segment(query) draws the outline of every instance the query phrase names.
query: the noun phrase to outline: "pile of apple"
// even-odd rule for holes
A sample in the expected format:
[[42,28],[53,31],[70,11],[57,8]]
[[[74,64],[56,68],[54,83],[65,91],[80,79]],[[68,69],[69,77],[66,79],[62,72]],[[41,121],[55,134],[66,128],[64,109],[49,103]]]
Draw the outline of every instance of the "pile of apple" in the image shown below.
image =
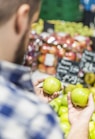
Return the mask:
[[56,21],[54,22],[55,26],[55,32],[61,32],[59,31],[68,33],[72,36],[75,36],[73,35],[78,34],[84,36],[93,36],[94,34],[94,32],[92,28],[90,28],[87,26],[86,25],[84,26],[82,22],[77,23],[75,22],[61,22],[63,21],[57,22]]
[[[60,126],[62,130],[65,134],[65,136],[66,138],[69,132],[71,127],[70,126],[69,120],[68,117],[68,108],[67,95],[69,91],[71,94],[71,98],[72,102],[75,107],[77,106],[78,107],[83,108],[87,105],[88,99],[90,92],[94,93],[93,94],[94,99],[95,101],[95,89],[93,92],[89,89],[82,86],[84,85],[77,83],[79,84],[74,85],[70,84],[64,87],[64,89],[62,89],[62,86],[60,81],[54,77],[50,77],[46,78],[43,84],[43,88],[44,92],[50,95],[61,90],[61,95],[57,98],[53,100],[49,103],[55,112],[57,113],[59,122],[60,124]],[[94,112],[89,123],[89,139],[95,139],[95,114]]]
[[[50,20],[46,22],[53,24],[54,24],[54,31],[57,32],[63,32],[68,33],[72,36],[73,36],[77,34],[84,36],[93,36],[94,34],[94,33],[93,29],[88,27],[89,26],[84,26],[82,22],[77,23],[75,22],[66,22],[59,20]],[[35,23],[34,22],[31,26],[31,29],[34,30],[39,34],[43,31],[44,25],[44,21],[41,19],[39,19],[39,21]]]
[[29,35],[29,44],[27,48],[27,51],[25,55],[24,65],[29,66],[31,67],[32,71],[36,71],[34,70],[38,69],[42,72],[52,75],[55,75],[56,73],[57,66],[59,61],[63,58],[67,59],[71,61],[80,61],[82,54],[85,49],[91,51],[92,51],[91,44],[92,46],[92,42],[89,37],[85,37],[76,35],[77,36],[72,37],[70,34],[62,33],[50,33],[52,34],[44,33],[38,34],[34,31],[31,31]]
[[40,51],[39,49],[40,54],[38,58],[38,69],[42,72],[44,72],[48,74],[55,75],[56,73],[56,68],[58,64],[59,60],[61,60],[63,58],[67,59],[71,61],[75,61],[79,62],[82,56],[82,54],[85,49],[89,51],[92,51],[91,45],[92,43],[89,37],[78,36],[78,35],[73,37],[69,34],[61,33],[53,33],[51,34],[43,33],[40,35],[43,41],[42,47],[41,45],[40,47]]

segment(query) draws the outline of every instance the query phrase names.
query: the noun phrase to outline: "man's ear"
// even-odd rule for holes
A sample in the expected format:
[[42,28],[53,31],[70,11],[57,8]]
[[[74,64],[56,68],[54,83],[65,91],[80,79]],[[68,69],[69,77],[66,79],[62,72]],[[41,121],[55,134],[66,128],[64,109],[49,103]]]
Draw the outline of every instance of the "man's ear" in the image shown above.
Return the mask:
[[29,17],[29,13],[30,9],[29,5],[25,4],[23,4],[18,10],[16,14],[15,26],[15,30],[18,35],[19,33],[19,35],[24,33],[27,29],[28,27]]

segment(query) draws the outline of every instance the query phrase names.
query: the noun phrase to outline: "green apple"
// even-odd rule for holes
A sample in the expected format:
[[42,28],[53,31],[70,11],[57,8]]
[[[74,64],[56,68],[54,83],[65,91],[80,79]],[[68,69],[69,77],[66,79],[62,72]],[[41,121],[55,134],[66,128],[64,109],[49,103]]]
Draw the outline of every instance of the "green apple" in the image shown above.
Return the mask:
[[68,113],[66,112],[67,113],[63,113],[60,117],[60,122],[62,122],[62,123],[66,121],[68,122],[69,121],[68,117]]
[[91,72],[92,73],[86,73],[84,79],[85,83],[91,85],[95,82],[95,74]]
[[72,84],[70,84],[66,86],[64,90],[64,93],[67,94],[68,92],[72,92],[72,91],[76,86]]
[[68,108],[64,106],[62,106],[59,108],[58,115],[60,116],[64,114],[64,113],[68,113]]
[[56,102],[59,106],[59,108],[62,104],[62,97],[58,97],[54,99],[55,102],[56,100]]
[[63,132],[67,135],[69,133],[71,126],[70,128],[70,123],[65,121],[64,123],[60,123],[60,126]]
[[53,100],[49,103],[50,105],[56,113],[58,113],[60,106],[57,101]]
[[95,114],[94,112],[91,118],[91,120],[95,122]]
[[94,121],[90,121],[89,126],[89,131],[90,139],[95,139],[95,122]]
[[83,85],[79,83],[77,83],[76,86],[76,88],[83,88]]
[[43,85],[43,91],[48,94],[51,95],[55,92],[57,92],[61,90],[61,84],[60,80],[57,79],[57,78],[50,76],[52,77],[48,77],[44,80]]
[[90,132],[90,139],[95,139],[95,129],[94,127],[93,131]]
[[94,121],[90,121],[89,124],[89,130],[90,134],[94,129],[95,131],[95,122]]
[[68,94],[66,94],[62,96],[62,105],[67,107],[68,106],[67,95]]
[[89,89],[85,88],[75,88],[71,93],[71,98],[72,102],[75,106],[84,107],[86,106],[88,102],[88,98],[90,93]]

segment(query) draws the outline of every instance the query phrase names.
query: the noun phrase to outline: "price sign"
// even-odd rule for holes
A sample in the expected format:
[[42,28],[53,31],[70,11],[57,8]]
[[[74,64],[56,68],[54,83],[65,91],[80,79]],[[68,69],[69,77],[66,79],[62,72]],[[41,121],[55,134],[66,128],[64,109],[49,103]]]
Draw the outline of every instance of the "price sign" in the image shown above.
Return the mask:
[[44,30],[42,31],[46,32],[50,32],[54,30],[54,24],[49,23],[46,21],[44,21]]
[[58,66],[57,70],[57,74],[56,75],[58,79],[59,79],[64,83],[68,83],[75,84],[79,82],[81,82],[81,77],[80,79],[79,74],[80,70],[79,63],[70,61],[65,59],[62,59]]
[[95,53],[94,52],[90,52],[86,50],[85,50],[82,57],[80,64],[80,68],[85,72],[94,72],[95,74]]

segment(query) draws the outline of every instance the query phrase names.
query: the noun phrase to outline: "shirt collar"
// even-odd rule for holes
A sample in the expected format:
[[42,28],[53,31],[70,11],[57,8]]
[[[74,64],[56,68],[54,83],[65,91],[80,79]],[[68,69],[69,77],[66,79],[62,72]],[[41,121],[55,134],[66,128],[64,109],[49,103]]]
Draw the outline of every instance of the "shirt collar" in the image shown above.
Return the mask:
[[2,76],[7,80],[13,83],[19,87],[29,91],[33,91],[33,86],[31,76],[31,69],[28,67],[27,67],[20,65],[15,64],[8,62],[3,61],[1,62],[0,63],[0,76]]

